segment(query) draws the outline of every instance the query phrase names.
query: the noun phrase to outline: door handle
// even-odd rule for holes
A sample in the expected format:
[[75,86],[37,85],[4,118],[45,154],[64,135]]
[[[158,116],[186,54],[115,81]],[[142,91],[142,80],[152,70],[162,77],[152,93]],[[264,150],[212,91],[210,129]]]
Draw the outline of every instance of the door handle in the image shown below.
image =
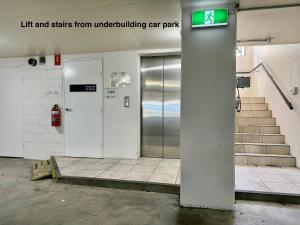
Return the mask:
[[70,112],[74,111],[73,110],[69,108],[65,108],[65,111]]

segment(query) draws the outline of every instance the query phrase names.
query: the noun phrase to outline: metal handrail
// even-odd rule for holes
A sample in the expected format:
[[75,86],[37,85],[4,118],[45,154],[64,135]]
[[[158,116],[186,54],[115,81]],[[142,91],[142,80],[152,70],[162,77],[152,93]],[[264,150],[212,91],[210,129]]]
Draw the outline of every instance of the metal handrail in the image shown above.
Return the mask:
[[273,84],[276,88],[279,93],[291,111],[292,110],[294,109],[292,104],[291,103],[287,98],[274,79],[271,74],[265,66],[263,62],[259,64],[254,68],[251,71],[247,72],[236,72],[236,74],[249,74],[253,72],[259,68],[260,67],[262,67],[265,72],[270,79]]

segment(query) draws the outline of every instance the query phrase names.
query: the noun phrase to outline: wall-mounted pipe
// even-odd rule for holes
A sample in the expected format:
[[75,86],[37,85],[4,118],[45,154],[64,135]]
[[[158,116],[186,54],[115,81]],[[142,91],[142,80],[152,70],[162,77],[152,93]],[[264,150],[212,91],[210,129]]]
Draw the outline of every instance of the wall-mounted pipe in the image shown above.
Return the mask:
[[237,9],[238,12],[247,11],[265,10],[270,9],[276,9],[285,8],[300,7],[300,4],[298,3],[296,4],[288,4],[278,5],[268,6],[254,7],[244,8],[240,8],[240,7],[238,4]]
[[273,41],[271,40],[275,38],[271,37],[268,37],[266,38],[251,39],[241,40],[237,40],[237,43],[241,43],[254,42],[263,42],[270,43]]

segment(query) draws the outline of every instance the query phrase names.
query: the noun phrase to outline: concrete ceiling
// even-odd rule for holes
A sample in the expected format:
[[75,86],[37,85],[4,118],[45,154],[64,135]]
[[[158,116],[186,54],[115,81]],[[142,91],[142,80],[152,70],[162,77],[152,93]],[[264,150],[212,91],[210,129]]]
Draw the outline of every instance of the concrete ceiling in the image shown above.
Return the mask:
[[[181,18],[181,11],[180,0],[59,0],[0,0],[0,57],[9,57],[48,54],[52,54],[56,51],[63,53],[78,53],[136,49],[173,48],[180,48],[180,28],[160,29],[142,29],[134,28],[130,29],[98,28],[87,29],[77,28],[49,28],[45,29],[29,28],[20,28],[21,21],[28,21],[43,22],[48,21],[52,22],[61,21],[71,22],[78,21],[88,22],[119,21],[134,20],[144,22],[159,22],[163,21],[168,22],[176,21],[180,22]],[[300,20],[300,7],[292,8],[239,12],[238,15],[238,39],[242,39],[263,38],[269,36],[274,37],[274,43],[291,43],[300,42],[300,31],[298,23]],[[300,0],[240,0],[240,8],[248,8],[275,5],[300,3]],[[186,0],[191,3],[195,0]]]
[[180,28],[174,29],[139,29],[95,28],[91,29],[71,28],[40,29],[32,28],[20,28],[21,20],[26,21],[31,20],[39,22],[48,21],[64,21],[69,22],[80,21],[84,22],[119,21],[134,20],[142,22],[176,21],[180,22],[181,14],[181,9],[179,1],[175,0],[0,0],[0,57],[47,54],[52,54],[55,50],[65,53],[75,53],[134,49],[167,48],[180,47]]
[[196,7],[207,6],[219,4],[230,3],[238,3],[238,0],[207,0],[180,0],[182,6],[185,7]]
[[240,9],[241,8],[254,8],[261,7],[276,6],[285,5],[300,4],[300,1],[298,0],[239,0]]
[[[266,10],[248,11],[242,11],[238,13],[237,28],[237,40],[257,39],[270,37],[272,39],[272,44],[299,43],[300,43],[300,28],[299,24],[300,18],[300,7],[293,7],[289,8],[271,9]],[[268,43],[253,43],[250,42],[245,45],[264,44]]]

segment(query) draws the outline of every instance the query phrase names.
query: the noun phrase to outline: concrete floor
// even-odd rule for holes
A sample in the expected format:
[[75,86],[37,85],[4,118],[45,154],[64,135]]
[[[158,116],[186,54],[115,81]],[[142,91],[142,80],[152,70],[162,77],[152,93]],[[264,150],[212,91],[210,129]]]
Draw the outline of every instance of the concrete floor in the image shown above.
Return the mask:
[[177,195],[122,190],[93,187],[77,186],[65,184],[57,184],[52,179],[47,179],[34,182],[30,182],[31,161],[19,159],[12,159],[0,158],[0,225],[63,225],[67,224],[74,225],[94,225],[98,224],[105,225],[136,225],[150,224],[163,225],[175,224],[178,225],[194,225],[198,224],[205,225],[239,225],[300,225],[300,205],[284,205],[269,203],[241,201],[237,201],[235,207],[235,211],[223,211],[203,209],[188,209],[179,207],[179,199]]

